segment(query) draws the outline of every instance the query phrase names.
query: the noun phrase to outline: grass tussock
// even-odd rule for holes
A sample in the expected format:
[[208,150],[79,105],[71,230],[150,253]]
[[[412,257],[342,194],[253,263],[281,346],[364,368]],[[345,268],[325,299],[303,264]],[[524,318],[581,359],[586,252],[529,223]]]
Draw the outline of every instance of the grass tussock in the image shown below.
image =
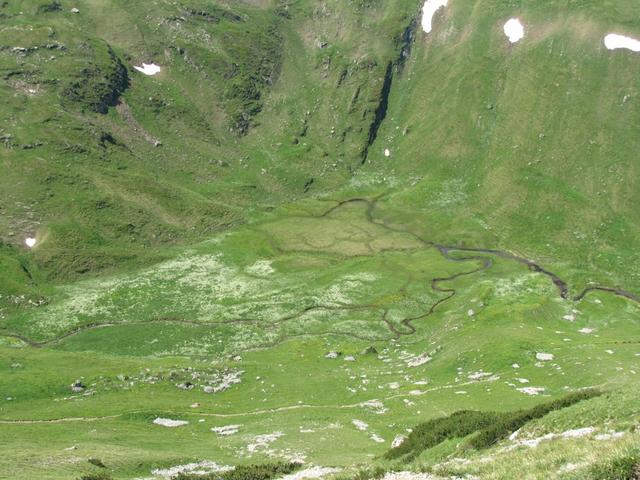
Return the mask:
[[594,465],[589,469],[588,478],[594,480],[636,480],[640,479],[640,451],[633,450]]

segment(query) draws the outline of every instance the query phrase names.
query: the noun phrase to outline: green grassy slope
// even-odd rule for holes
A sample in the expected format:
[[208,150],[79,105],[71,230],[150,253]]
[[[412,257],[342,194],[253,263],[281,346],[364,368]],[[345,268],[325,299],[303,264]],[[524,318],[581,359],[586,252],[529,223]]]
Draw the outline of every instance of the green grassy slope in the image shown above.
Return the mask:
[[[52,280],[159,259],[163,246],[201,238],[216,230],[245,221],[249,211],[303,195],[308,189],[331,188],[344,182],[366,142],[387,62],[396,55],[396,44],[385,39],[402,33],[408,7],[334,3],[320,9],[304,4],[258,3],[156,2],[152,5],[126,2],[86,2],[75,15],[65,2],[60,9],[46,12],[35,2],[9,3],[3,7],[2,67],[4,96],[9,100],[0,112],[3,118],[2,182],[3,208],[0,236],[5,244],[19,248],[27,236],[37,234],[40,243],[33,256],[36,264]],[[161,74],[149,78],[133,69],[133,65],[153,61],[162,66]],[[366,14],[365,33],[354,34]],[[374,34],[380,28],[386,36]],[[348,103],[351,114],[343,112]]]
[[[156,471],[203,460],[229,466],[292,460],[339,469],[331,478],[369,480],[391,471],[431,472],[443,477],[516,478],[526,469],[528,478],[621,478],[638,466],[639,309],[637,179],[638,53],[605,50],[601,39],[611,31],[640,36],[640,18],[631,2],[452,1],[436,15],[430,35],[419,29],[420,2],[397,0],[87,1],[74,3],[31,1],[0,3],[0,138],[0,478],[72,478],[101,471],[116,479],[166,478]],[[476,428],[455,428],[408,459],[384,454],[413,427],[466,410],[494,413],[466,414],[471,418],[510,419],[509,412],[531,409],[593,387],[603,394],[535,416],[489,445],[480,445]],[[512,15],[521,18],[527,32],[521,43],[509,45],[501,27]],[[149,78],[132,68],[142,62],[159,64],[162,72]],[[600,290],[579,295],[591,283],[624,289],[626,296]],[[171,429],[153,423],[159,417],[189,422]],[[23,242],[30,235],[39,241],[30,251]],[[224,435],[211,429],[231,426],[232,434]]]
[[[518,2],[514,5],[502,2],[474,2],[453,2],[438,15],[432,35],[419,34],[406,74],[398,80],[391,94],[389,116],[371,158],[373,171],[383,173],[406,186],[398,200],[402,207],[420,210],[419,222],[430,225],[429,233],[444,243],[500,246],[563,267],[577,288],[590,281],[607,282],[638,291],[638,256],[637,164],[639,108],[637,103],[640,62],[637,55],[626,50],[606,51],[602,40],[610,31],[634,35],[640,31],[640,19],[629,2],[586,2],[576,7],[563,2]],[[512,46],[501,30],[508,18],[518,16],[525,27],[525,39]],[[392,159],[383,158],[384,147],[393,150]]]

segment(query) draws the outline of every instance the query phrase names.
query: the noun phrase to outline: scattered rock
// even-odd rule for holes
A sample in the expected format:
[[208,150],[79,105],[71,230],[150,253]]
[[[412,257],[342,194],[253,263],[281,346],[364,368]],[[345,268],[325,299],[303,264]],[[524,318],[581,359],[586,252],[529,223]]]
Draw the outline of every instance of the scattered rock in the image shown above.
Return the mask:
[[415,367],[423,365],[431,361],[432,357],[428,354],[424,353],[416,357],[412,358],[407,361],[407,365],[410,367]]
[[173,478],[181,474],[206,475],[213,473],[218,473],[230,471],[235,468],[231,466],[222,466],[210,461],[204,461],[200,462],[176,466],[166,469],[157,469],[150,472],[154,475],[169,479]]
[[352,419],[352,423],[358,430],[362,431],[366,431],[368,429],[369,425],[366,423],[360,420],[354,419],[353,421]]
[[339,473],[342,470],[338,468],[320,467],[312,467],[284,476],[279,480],[297,480],[316,479],[320,479],[325,477],[331,475]]
[[544,387],[525,387],[521,388],[518,388],[517,390],[528,395],[534,396],[538,395],[546,390]]
[[80,381],[82,380],[76,380],[75,382],[71,384],[71,389],[73,393],[79,393],[83,392],[86,388],[86,386]]
[[391,448],[397,448],[401,445],[403,444],[407,437],[403,435],[397,435],[393,440],[391,444]]
[[243,425],[226,425],[228,426],[216,427],[212,428],[211,431],[221,436],[227,436],[235,434],[239,431],[239,428]]
[[330,359],[335,359],[341,356],[343,352],[331,351],[325,354],[325,358]]

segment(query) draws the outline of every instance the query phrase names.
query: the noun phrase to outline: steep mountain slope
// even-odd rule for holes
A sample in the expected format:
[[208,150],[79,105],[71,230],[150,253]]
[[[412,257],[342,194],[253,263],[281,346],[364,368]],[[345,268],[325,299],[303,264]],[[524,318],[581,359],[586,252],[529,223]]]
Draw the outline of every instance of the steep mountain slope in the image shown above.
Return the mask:
[[[271,205],[303,195],[322,181],[323,189],[343,184],[365,148],[378,103],[385,70],[398,49],[393,37],[401,35],[411,8],[340,2],[318,5],[274,3],[153,2],[149,3],[85,2],[76,14],[67,3],[9,2],[3,7],[3,87],[9,102],[3,109],[3,212],[0,235],[8,246],[21,247],[26,237],[37,235],[39,241],[32,258],[47,278],[63,278],[158,258],[160,246],[201,238],[208,233],[246,220],[247,210],[262,204]],[[149,78],[132,67],[153,61],[162,66],[159,74]]]
[[[580,288],[587,282],[607,282],[638,291],[638,215],[637,160],[640,108],[638,104],[640,57],[630,50],[606,50],[603,40],[608,33],[637,34],[640,29],[640,18],[630,2],[585,2],[578,7],[562,2],[452,2],[437,14],[435,31],[419,35],[407,71],[392,91],[389,114],[379,144],[372,150],[372,168],[402,185],[403,208],[420,209],[420,219],[434,236],[446,243],[503,247],[558,266]],[[525,26],[525,38],[511,45],[501,29],[510,17],[518,17]],[[385,147],[394,152],[388,161],[383,155]]]

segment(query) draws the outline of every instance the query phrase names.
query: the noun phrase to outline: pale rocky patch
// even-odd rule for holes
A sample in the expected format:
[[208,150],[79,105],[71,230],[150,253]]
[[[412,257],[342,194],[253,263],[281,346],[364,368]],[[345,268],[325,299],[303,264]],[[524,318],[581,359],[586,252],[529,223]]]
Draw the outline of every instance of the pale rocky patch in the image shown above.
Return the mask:
[[281,432],[274,432],[270,434],[265,434],[256,436],[253,440],[254,443],[247,445],[247,451],[251,454],[267,448],[270,444],[274,442],[285,434]]
[[358,430],[362,431],[366,431],[369,427],[370,426],[366,423],[360,420],[355,419],[351,421],[353,422],[352,423]]
[[285,476],[280,478],[279,480],[296,480],[317,479],[321,479],[327,476],[332,475],[339,473],[342,470],[338,468],[324,467],[310,467],[305,469]]
[[554,355],[553,354],[538,352],[540,353],[536,353],[536,359],[540,361],[550,361],[554,359]]
[[154,475],[169,479],[183,473],[185,474],[204,475],[215,473],[220,473],[234,470],[233,466],[218,465],[217,463],[210,461],[203,461],[201,462],[175,466],[167,469],[156,469],[151,472]]
[[154,419],[153,423],[157,425],[172,428],[188,425],[189,423],[188,421],[180,420],[175,420],[166,418],[162,418],[158,417],[159,418]]
[[397,448],[404,443],[404,442],[407,438],[406,436],[402,435],[396,435],[391,444],[391,448]]
[[272,261],[268,260],[258,260],[253,264],[247,267],[245,271],[249,274],[257,276],[262,277],[268,276],[276,272],[272,265]]
[[235,434],[239,431],[239,428],[243,425],[226,425],[228,426],[215,427],[210,430],[220,436],[227,436]]
[[432,357],[428,354],[427,353],[423,353],[423,354],[413,357],[406,361],[408,367],[417,367],[425,364],[431,361]]
[[522,388],[518,388],[517,390],[527,395],[533,396],[537,396],[538,395],[546,390],[544,387],[524,387]]

